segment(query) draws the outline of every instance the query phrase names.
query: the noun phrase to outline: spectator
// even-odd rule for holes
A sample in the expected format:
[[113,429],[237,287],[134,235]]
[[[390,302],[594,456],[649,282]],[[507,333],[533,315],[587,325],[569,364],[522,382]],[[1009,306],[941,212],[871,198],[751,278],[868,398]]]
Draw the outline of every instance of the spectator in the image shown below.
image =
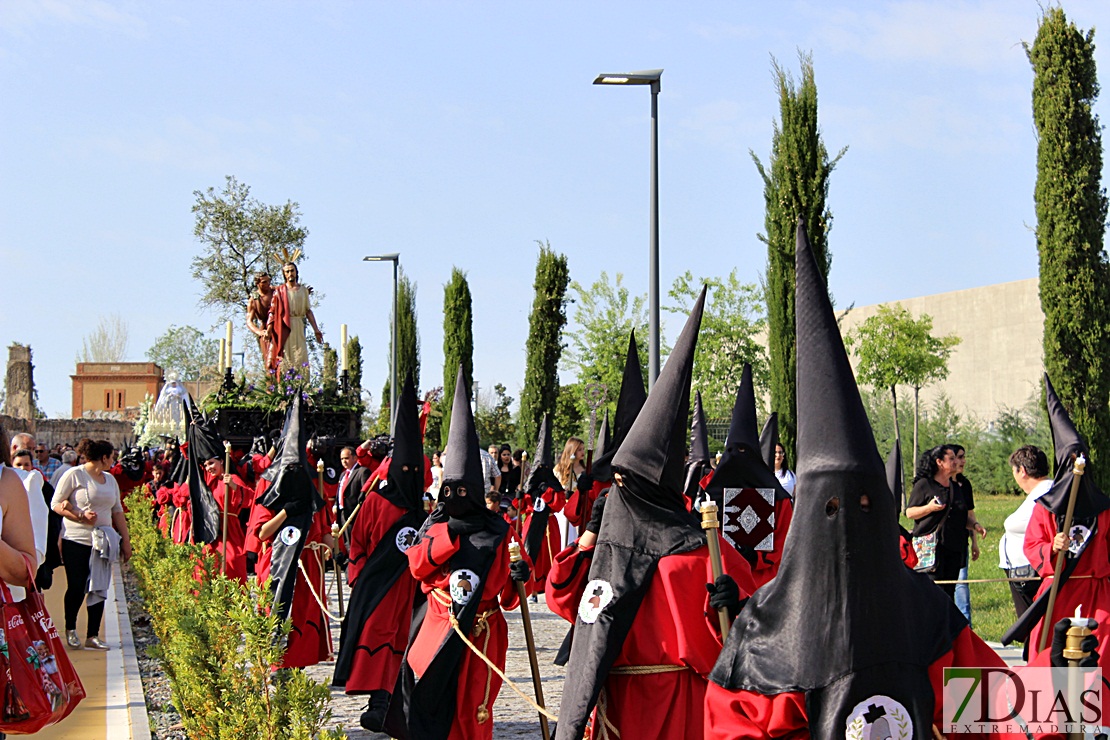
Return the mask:
[[[479,450],[480,455],[483,468],[483,475],[486,487],[484,493],[499,490],[501,479],[500,471],[494,456],[488,452],[483,450]],[[492,448],[496,451],[495,444]]]
[[62,452],[60,464],[52,475],[49,481],[52,487],[56,489],[59,481],[64,473],[76,465],[78,458],[76,451],[68,449]]
[[[114,528],[119,535],[119,553],[124,561],[130,558],[131,552],[128,530],[121,503],[118,485],[110,472],[114,450],[110,442],[85,439],[77,450],[88,462],[68,471],[62,478],[51,502],[53,510],[63,517],[62,554],[67,580],[67,588],[64,598],[66,641],[71,648],[80,649],[81,643],[76,632],[78,612],[86,597],[87,586],[93,586],[90,577],[94,563],[93,558],[103,560],[94,550],[94,530]],[[107,651],[110,647],[98,637],[104,610],[103,600],[96,603],[91,598],[87,606],[87,635],[84,647]]]
[[[967,500],[972,500],[972,488],[970,482],[963,474],[966,464],[966,449],[961,445],[954,443],[950,445],[954,449],[956,466],[952,485],[962,489],[961,494]],[[970,600],[970,591],[967,583],[956,583],[954,591],[954,600],[957,607],[968,621],[969,627],[972,623],[972,610]],[[979,559],[980,553],[977,531],[972,530],[970,536],[970,559],[974,561]],[[965,552],[963,565],[957,577],[958,581],[967,581],[969,562]]]
[[[999,545],[1000,566],[1005,572],[1008,579],[1037,576],[1024,552],[1024,541],[1027,528],[1038,498],[1050,490],[1053,480],[1048,477],[1049,467],[1046,454],[1036,446],[1026,445],[1013,452],[1009,460],[1015,482],[1026,495],[1019,507],[1004,520],[1004,532]],[[1040,586],[1041,579],[1008,583],[1016,615],[1019,619],[1031,604]]]
[[[48,508],[44,495],[45,481],[41,473],[35,469],[28,471],[17,468],[12,468],[23,482],[28,501],[28,509],[37,559],[36,568],[42,565],[46,557],[49,524],[48,519]],[[14,434],[10,448],[9,459],[13,459],[16,453],[22,450],[30,451],[35,448],[35,441],[33,436],[27,433]],[[24,596],[22,589],[15,589],[12,596],[16,600],[21,600]]]
[[431,496],[433,501],[438,501],[439,490],[442,483],[442,475],[443,471],[442,462],[443,452],[436,450],[432,455],[430,472],[432,476],[432,483],[426,491]]
[[515,462],[510,444],[502,444],[498,451],[497,459],[501,480],[498,490],[501,494],[502,510],[507,509],[508,503],[513,497],[521,481],[521,472],[519,466],[519,457]]
[[776,444],[775,448],[774,469],[774,473],[782,486],[793,499],[796,482],[795,476],[789,467],[785,452],[785,448],[780,444]]
[[4,428],[0,424],[0,579],[11,586],[26,586],[28,579],[28,568],[36,553],[26,494],[20,477],[7,466],[11,462],[9,442]]
[[35,445],[34,436],[28,433],[17,433],[12,436],[10,446],[9,456],[14,456],[15,452],[21,449],[33,449]]
[[41,443],[35,445],[34,449],[35,461],[35,468],[42,473],[45,480],[50,480],[55,472],[61,464],[60,460],[51,457],[49,450]]

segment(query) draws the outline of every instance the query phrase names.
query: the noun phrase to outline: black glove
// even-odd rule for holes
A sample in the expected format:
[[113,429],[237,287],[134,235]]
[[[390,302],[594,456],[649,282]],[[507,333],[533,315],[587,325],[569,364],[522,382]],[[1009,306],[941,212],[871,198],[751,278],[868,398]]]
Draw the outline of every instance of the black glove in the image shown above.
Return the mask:
[[510,563],[510,575],[513,581],[524,583],[530,579],[531,573],[527,563],[523,560]]
[[309,507],[306,501],[300,500],[296,501],[289,501],[284,505],[282,510],[285,511],[287,519],[291,519],[308,512]]
[[483,529],[484,525],[480,517],[470,517],[464,518],[450,517],[447,523],[447,527],[449,534],[456,537],[475,533]]
[[594,502],[589,521],[584,529],[588,532],[592,532],[596,535],[600,529],[604,508],[607,498],[607,496],[600,496]]
[[579,492],[585,494],[591,490],[595,482],[593,477],[590,473],[584,472],[577,479],[576,487]]
[[[1060,620],[1055,624],[1052,641],[1050,657],[1052,667],[1069,667],[1070,663],[1063,655],[1066,644],[1068,630],[1071,625],[1071,618],[1065,618]],[[1095,634],[1084,637],[1081,646],[1081,651],[1090,653],[1087,657],[1079,661],[1078,666],[1083,667],[1097,667],[1099,656],[1097,651],[1098,639]],[[1088,620],[1088,629],[1095,629],[1098,623],[1093,620]]]
[[722,574],[711,584],[705,584],[710,595],[709,600],[710,607],[714,609],[724,608],[728,610],[730,617],[735,617],[741,610],[746,600],[741,601],[738,585],[732,577],[726,574]]

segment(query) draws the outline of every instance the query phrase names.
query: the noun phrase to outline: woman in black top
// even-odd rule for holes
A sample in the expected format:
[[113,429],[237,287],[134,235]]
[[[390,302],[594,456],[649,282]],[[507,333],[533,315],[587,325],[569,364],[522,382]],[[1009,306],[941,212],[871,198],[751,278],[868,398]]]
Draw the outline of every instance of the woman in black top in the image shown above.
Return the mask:
[[[970,487],[951,485],[956,471],[955,449],[948,445],[942,445],[925,452],[919,460],[906,516],[915,522],[913,532],[915,538],[938,532],[935,567],[929,575],[935,581],[954,581],[967,558],[969,531],[973,529],[985,535],[985,529],[976,521]],[[941,588],[953,599],[955,584],[941,584]]]
[[497,462],[500,473],[500,485],[498,489],[502,496],[502,510],[507,509],[508,504],[515,495],[520,483],[521,469],[514,461],[511,447],[507,444],[501,444],[498,453]]

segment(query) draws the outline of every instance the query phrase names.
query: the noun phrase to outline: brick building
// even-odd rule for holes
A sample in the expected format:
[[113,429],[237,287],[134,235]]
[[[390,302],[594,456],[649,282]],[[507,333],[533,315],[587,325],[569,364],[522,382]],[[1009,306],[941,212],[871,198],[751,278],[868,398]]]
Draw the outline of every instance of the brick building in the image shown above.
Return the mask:
[[118,363],[77,363],[76,372],[72,377],[72,417],[78,419],[87,416],[101,416],[123,419],[134,418],[138,413],[139,406],[148,393],[156,399],[164,382],[163,369],[155,363],[139,363],[122,362]]

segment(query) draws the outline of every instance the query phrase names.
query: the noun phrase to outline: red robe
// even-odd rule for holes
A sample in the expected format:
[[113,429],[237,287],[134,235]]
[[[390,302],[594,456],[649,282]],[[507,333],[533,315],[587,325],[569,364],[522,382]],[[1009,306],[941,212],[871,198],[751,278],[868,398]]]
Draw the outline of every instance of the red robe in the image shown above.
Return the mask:
[[[767,740],[771,739],[806,740],[810,738],[804,692],[790,692],[769,696],[747,691],[733,691],[711,683],[705,696],[704,738],[716,740]],[[965,628],[958,636],[951,649],[930,666],[929,673],[935,696],[934,724],[938,727],[942,726],[942,690],[943,668],[955,666],[988,667],[1003,667],[1005,662],[969,628]],[[971,738],[980,736],[969,734],[948,737]]]
[[[305,667],[329,660],[331,656],[331,640],[328,622],[319,605],[310,591],[304,573],[298,569],[290,613],[292,626],[283,660],[276,668]],[[312,521],[300,559],[321,600],[327,599],[323,570],[315,550],[310,549],[309,544],[322,541],[323,535],[327,533],[323,512],[317,512]],[[259,582],[265,582],[269,578],[272,552],[269,541],[258,540],[258,529],[275,515],[263,506],[256,504],[252,512],[250,527],[254,535],[253,541],[260,543],[261,549],[256,567],[256,574]]]
[[[359,635],[359,647],[354,655],[344,691],[348,694],[364,694],[376,690],[384,690],[393,693],[408,637],[417,582],[406,572],[401,575],[366,620]],[[353,585],[361,571],[367,557],[372,554],[392,527],[407,512],[374,492],[368,493],[351,528],[351,548],[347,574],[349,583]],[[387,542],[384,546],[397,546],[392,542]]]
[[171,538],[177,544],[184,544],[192,541],[191,511],[191,501],[188,482],[177,485],[171,495],[173,504],[176,508],[171,524]]
[[[1062,618],[1074,616],[1079,605],[1081,616],[1095,619],[1099,625],[1094,634],[1099,638],[1099,664],[1105,675],[1110,674],[1110,648],[1106,647],[1110,639],[1110,509],[1098,515],[1095,534],[1088,542],[1069,580],[1058,589],[1050,624],[1054,624]],[[1052,541],[1057,532],[1055,517],[1045,506],[1035,505],[1026,531],[1023,549],[1032,566],[1043,579],[1037,594],[1038,598],[1050,589],[1055,571],[1056,558],[1052,551]],[[1032,630],[1027,643],[1030,663],[1037,659],[1041,630],[1046,621],[1042,619]],[[1110,696],[1103,692],[1103,717],[1110,716]],[[1051,647],[1051,632],[1047,644]],[[1086,578],[1075,578],[1075,576],[1091,576]]]
[[583,494],[576,487],[566,495],[566,504],[563,512],[568,522],[581,532],[589,521],[594,503],[602,491],[606,489],[611,485],[611,481],[594,481],[592,488]]
[[[544,591],[546,579],[556,555],[562,550],[561,536],[558,521],[554,514],[564,510],[567,499],[565,492],[548,488],[541,496],[543,500],[550,510],[547,520],[547,529],[532,571],[532,580],[529,585],[530,593],[539,593]],[[527,542],[527,536],[533,517],[532,495],[522,494],[524,519],[523,524],[522,542]]]
[[[444,564],[459,550],[458,541],[449,535],[446,523],[440,522],[428,528],[422,541],[407,551],[411,571],[428,597],[427,612],[419,631],[409,648],[407,660],[417,677],[424,673],[448,633],[453,631],[448,620],[451,611],[449,591],[450,572]],[[468,637],[494,664],[504,669],[508,645],[507,625],[501,609],[513,610],[519,603],[518,593],[509,575],[508,545],[511,535],[506,535],[482,586],[482,597],[476,618]],[[459,687],[456,697],[455,719],[448,740],[490,740],[493,736],[492,708],[502,684],[501,679],[467,648],[459,664]],[[484,706],[490,714],[481,724],[477,719],[477,709]]]
[[[606,720],[625,738],[679,739],[703,737],[703,706],[709,675],[723,646],[718,614],[709,607],[706,584],[713,581],[707,545],[693,551],[662,557],[603,690]],[[577,618],[579,602],[589,577],[589,566],[582,563],[572,577],[576,560],[593,549],[580,550],[574,544],[558,554],[548,580],[546,599],[552,611],[573,623]],[[742,597],[750,596],[755,586],[748,562],[728,545],[722,547],[723,570],[737,581]],[[619,669],[631,666],[683,666],[685,670],[637,675],[621,674]],[[596,710],[591,737],[602,737]],[[556,590],[553,583],[568,582],[564,588]]]
[[[219,509],[221,527],[224,520],[223,513],[226,498],[230,498],[227,519],[227,562],[223,570],[226,576],[239,582],[245,584],[247,575],[245,541],[245,536],[242,524],[238,517],[240,511],[243,507],[243,493],[252,489],[237,475],[232,475],[232,494],[227,497],[223,477],[208,477],[206,484],[211,492]],[[217,564],[223,561],[223,538],[221,537],[206,546],[206,550],[212,554]]]
[[287,293],[287,286],[283,284],[274,288],[272,297],[267,329],[270,342],[270,356],[265,360],[270,373],[277,373],[281,363],[284,347],[290,333],[290,311]]

